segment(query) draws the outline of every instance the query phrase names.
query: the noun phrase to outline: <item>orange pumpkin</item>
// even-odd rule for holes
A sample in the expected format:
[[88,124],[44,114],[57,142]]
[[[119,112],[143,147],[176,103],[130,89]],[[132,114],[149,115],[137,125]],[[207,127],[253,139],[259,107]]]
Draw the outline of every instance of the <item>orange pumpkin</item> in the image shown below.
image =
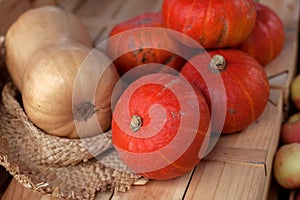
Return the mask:
[[[181,73],[184,77],[198,88],[203,94],[210,108],[219,104],[221,100],[225,99],[226,103],[226,115],[222,133],[232,133],[240,131],[244,129],[252,123],[257,120],[264,110],[267,104],[270,92],[270,88],[266,73],[262,66],[252,57],[243,51],[232,49],[228,49],[224,50],[216,50],[208,52],[210,57],[203,53],[197,55],[187,62],[185,66],[182,68]],[[221,76],[223,83],[220,85],[215,84],[207,85],[207,82],[213,83],[218,76]],[[225,88],[225,94],[223,91]]]
[[180,76],[162,73],[146,75],[131,83],[118,100],[113,114],[112,127],[112,141],[120,157],[127,166],[137,173],[145,177],[153,179],[164,180],[177,177],[189,172],[200,162],[201,156],[207,147],[210,129],[210,113],[206,102],[201,93],[193,88],[187,81]]
[[[214,0],[164,0],[162,7],[163,19],[167,28],[175,30],[187,35],[195,40],[206,49],[213,48],[219,48],[238,45],[250,35],[254,28],[256,16],[255,3],[253,0],[228,0],[224,1]],[[190,43],[186,44],[190,46]]]
[[[106,52],[114,62],[118,71],[121,76],[133,69],[144,64],[155,63],[166,65],[178,71],[179,71],[185,62],[183,58],[175,54],[174,51],[180,48],[184,48],[180,44],[169,36],[167,31],[161,31],[164,27],[161,12],[156,12],[152,13],[146,13],[142,14],[118,24],[112,29],[109,36],[111,37],[108,41]],[[143,75],[161,71],[161,66],[155,67],[152,65],[128,75],[129,82],[135,80]],[[150,27],[153,28],[158,28],[157,30],[153,29],[146,29]],[[120,34],[117,38],[113,36]],[[167,51],[175,49],[173,52]]]
[[268,7],[260,3],[256,3],[257,16],[255,25],[254,30],[249,37],[238,46],[239,49],[246,52],[252,56],[263,66],[265,66],[278,56],[282,49],[284,45],[285,37],[284,26],[281,20],[277,14],[272,10]]

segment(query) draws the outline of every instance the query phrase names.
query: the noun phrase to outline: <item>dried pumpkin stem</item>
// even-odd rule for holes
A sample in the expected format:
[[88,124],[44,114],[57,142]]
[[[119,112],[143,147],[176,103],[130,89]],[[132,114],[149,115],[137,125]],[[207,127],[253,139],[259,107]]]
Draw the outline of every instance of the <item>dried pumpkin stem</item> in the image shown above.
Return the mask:
[[131,127],[133,132],[135,132],[139,130],[142,125],[142,119],[141,117],[137,115],[133,115],[131,119],[130,126]]
[[226,61],[224,57],[221,55],[217,54],[213,56],[210,62],[209,67],[214,70],[222,71],[225,70],[226,66]]

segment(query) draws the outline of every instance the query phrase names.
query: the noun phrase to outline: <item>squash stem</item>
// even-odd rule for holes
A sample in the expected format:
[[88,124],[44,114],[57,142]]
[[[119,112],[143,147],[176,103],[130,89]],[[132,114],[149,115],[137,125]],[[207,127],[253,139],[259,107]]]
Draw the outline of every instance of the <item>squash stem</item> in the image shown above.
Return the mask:
[[226,66],[226,62],[224,57],[221,55],[217,54],[213,56],[210,62],[209,67],[214,70],[222,71],[225,70]]
[[131,127],[133,132],[135,132],[139,130],[142,125],[142,119],[141,117],[137,115],[133,115],[131,119],[130,126]]

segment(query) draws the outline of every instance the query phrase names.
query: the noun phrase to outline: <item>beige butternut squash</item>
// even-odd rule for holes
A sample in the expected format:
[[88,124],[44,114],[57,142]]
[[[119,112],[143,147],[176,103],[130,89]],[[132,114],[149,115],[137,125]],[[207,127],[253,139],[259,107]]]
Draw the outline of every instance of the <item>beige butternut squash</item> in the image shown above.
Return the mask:
[[22,14],[9,28],[6,35],[5,48],[6,46],[6,64],[13,80],[13,81],[20,91],[22,91],[22,84],[21,82],[25,67],[31,58],[42,49],[53,44],[58,44],[66,40],[74,40],[91,47],[91,38],[85,27],[75,15],[60,8],[55,6],[42,6],[44,7],[34,8],[29,10]]
[[111,97],[115,86],[119,78],[116,68],[108,58],[98,50],[90,48],[79,43],[67,41],[60,44],[50,46],[37,53],[30,61],[24,74],[23,79],[22,99],[26,113],[31,121],[37,126],[49,134],[61,137],[74,138],[83,138],[90,137],[102,132],[109,130],[111,123]]

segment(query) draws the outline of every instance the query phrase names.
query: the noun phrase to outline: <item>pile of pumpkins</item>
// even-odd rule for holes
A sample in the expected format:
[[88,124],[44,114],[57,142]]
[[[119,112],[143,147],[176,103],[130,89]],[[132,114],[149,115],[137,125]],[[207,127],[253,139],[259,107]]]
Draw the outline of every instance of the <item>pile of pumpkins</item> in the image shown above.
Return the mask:
[[276,13],[269,8],[252,0],[208,1],[164,0],[161,7],[161,11],[142,14],[117,24],[111,31],[104,51],[94,48],[87,30],[76,16],[57,7],[47,6],[26,11],[9,29],[6,35],[6,65],[14,83],[21,93],[25,112],[30,120],[47,134],[74,139],[94,136],[102,132],[112,130],[112,141],[118,154],[124,163],[135,172],[147,178],[163,180],[174,178],[190,172],[206,154],[210,144],[211,133],[230,134],[239,132],[258,119],[266,107],[270,92],[270,88],[264,67],[278,55],[283,47],[284,39],[284,27]]

